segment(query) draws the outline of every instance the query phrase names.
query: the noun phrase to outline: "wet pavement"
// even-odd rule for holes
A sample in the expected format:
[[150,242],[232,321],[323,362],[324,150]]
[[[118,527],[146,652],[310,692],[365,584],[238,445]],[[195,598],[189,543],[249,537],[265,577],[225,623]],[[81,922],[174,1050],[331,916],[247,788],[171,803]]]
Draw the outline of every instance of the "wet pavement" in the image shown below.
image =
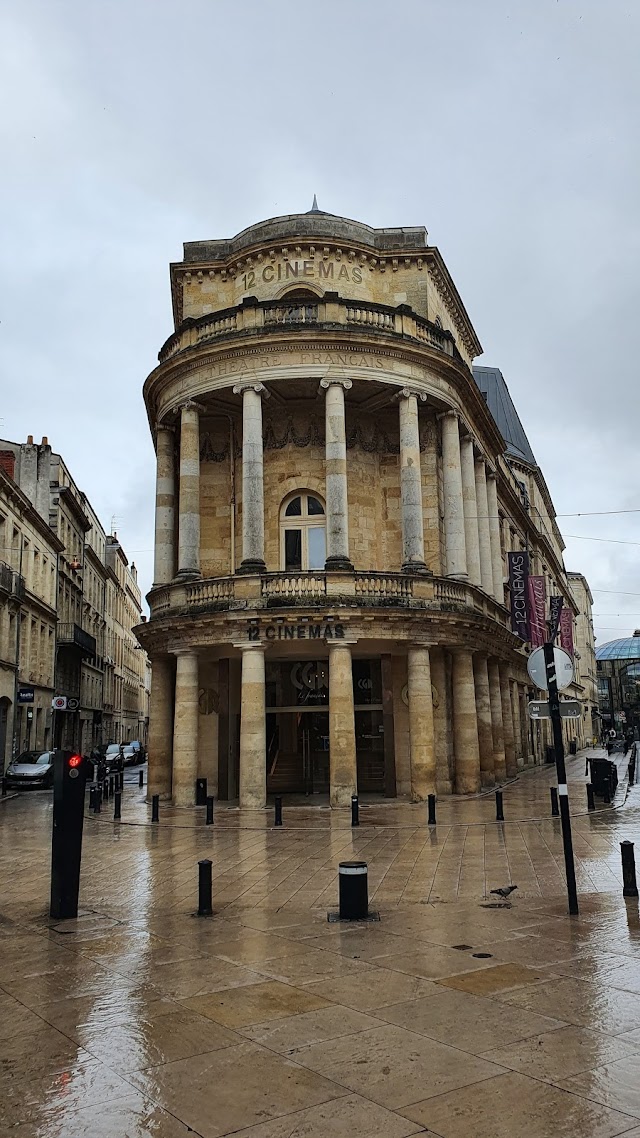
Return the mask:
[[[581,916],[567,917],[560,821],[551,817],[549,790],[554,768],[527,770],[503,790],[505,823],[496,823],[494,795],[437,802],[437,826],[426,826],[426,806],[397,803],[362,805],[360,828],[351,829],[349,812],[286,805],[282,829],[273,828],[273,811],[244,812],[216,806],[215,825],[206,828],[203,811],[162,807],[157,825],[131,771],[127,773],[121,823],[113,822],[111,801],[86,818],[79,920],[56,922],[48,920],[51,794],[25,793],[0,801],[0,1133],[22,1138],[213,1138],[233,1134],[245,1138],[397,1138],[422,1133],[448,1138],[547,1138],[551,1134],[577,1138],[640,1138],[640,918],[637,899],[623,900],[619,841],[640,841],[640,788],[627,786],[623,756],[618,756],[621,782],[614,803],[586,812],[584,754],[567,764]],[[337,862],[355,857],[368,861],[371,904],[381,920],[353,925],[327,922],[337,904]],[[208,856],[213,862],[213,918],[197,919],[197,861]],[[511,906],[496,905],[491,888],[517,883]]]

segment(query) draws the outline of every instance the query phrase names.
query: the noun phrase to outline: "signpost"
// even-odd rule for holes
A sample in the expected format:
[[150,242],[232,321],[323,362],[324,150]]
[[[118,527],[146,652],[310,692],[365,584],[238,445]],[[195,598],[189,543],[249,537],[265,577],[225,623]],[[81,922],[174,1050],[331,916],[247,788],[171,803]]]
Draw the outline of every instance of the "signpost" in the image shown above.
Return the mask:
[[[547,641],[543,647],[546,676],[545,686],[549,694],[549,708],[554,742],[563,843],[569,910],[570,915],[578,915],[579,911],[577,893],[565,764],[559,696],[558,692],[560,686],[556,658],[560,655],[560,679],[563,687],[568,687],[573,678],[573,664],[568,654],[559,649],[554,649],[553,643]],[[538,654],[533,653],[528,663]],[[569,669],[572,675],[568,678]],[[567,659],[569,664],[568,670],[566,663]]]
[[[553,646],[553,661],[555,665],[556,683],[557,691],[561,691],[570,686],[574,678],[574,671],[573,662],[569,654],[562,649]],[[535,686],[542,690],[549,690],[547,680],[546,647],[546,646],[538,648],[528,657],[527,664],[528,673]]]
[[[581,719],[583,709],[580,702],[576,700],[566,700],[560,702],[559,705],[561,718],[566,719]],[[550,707],[548,701],[531,701],[528,705],[528,713],[530,718],[534,720],[551,719]]]

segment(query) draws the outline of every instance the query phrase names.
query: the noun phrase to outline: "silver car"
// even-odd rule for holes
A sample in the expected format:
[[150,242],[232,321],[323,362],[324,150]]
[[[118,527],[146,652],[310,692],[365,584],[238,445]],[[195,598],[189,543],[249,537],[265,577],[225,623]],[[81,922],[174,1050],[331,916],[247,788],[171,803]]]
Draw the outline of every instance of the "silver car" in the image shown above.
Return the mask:
[[6,785],[16,787],[51,787],[53,783],[53,751],[30,750],[24,752],[10,762],[5,772]]

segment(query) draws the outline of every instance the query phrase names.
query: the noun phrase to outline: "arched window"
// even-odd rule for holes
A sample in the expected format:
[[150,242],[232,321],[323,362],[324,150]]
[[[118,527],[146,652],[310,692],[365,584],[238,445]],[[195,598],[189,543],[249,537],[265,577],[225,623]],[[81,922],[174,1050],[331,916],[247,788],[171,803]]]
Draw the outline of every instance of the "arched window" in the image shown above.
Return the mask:
[[307,492],[295,492],[284,500],[280,513],[280,533],[281,565],[285,571],[306,571],[324,568],[326,557],[325,511],[323,502],[318,496]]

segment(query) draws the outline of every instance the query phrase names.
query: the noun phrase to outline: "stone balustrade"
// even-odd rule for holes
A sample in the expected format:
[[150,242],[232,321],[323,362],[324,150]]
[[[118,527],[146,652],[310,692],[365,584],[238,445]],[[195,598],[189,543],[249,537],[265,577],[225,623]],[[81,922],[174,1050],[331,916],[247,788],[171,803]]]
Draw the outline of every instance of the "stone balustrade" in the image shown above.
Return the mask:
[[301,607],[319,602],[339,604],[347,600],[350,606],[419,608],[440,611],[477,612],[508,628],[510,619],[507,610],[482,590],[465,582],[458,582],[445,578],[404,573],[360,572],[342,573],[287,573],[283,572],[202,579],[157,588],[149,594],[152,621],[177,610],[201,610],[256,609],[282,606]]
[[458,356],[453,335],[414,313],[406,304],[394,307],[363,301],[355,303],[332,294],[316,302],[296,301],[286,304],[249,298],[240,305],[194,319],[189,318],[165,343],[157,356],[161,364],[183,352],[222,338],[229,338],[262,328],[269,331],[276,327],[297,327],[310,324],[315,327],[343,325],[413,339],[451,357]]

